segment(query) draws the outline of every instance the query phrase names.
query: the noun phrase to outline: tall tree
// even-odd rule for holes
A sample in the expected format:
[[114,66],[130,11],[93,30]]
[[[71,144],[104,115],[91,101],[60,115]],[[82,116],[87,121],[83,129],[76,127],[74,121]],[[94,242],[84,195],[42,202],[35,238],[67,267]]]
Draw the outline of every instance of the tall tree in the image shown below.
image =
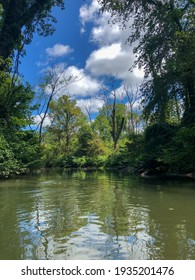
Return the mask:
[[[108,121],[110,127],[110,131],[109,129],[113,142],[114,151],[115,149],[116,151],[118,142],[122,135],[123,130],[124,130],[126,118],[126,108],[125,104],[120,104],[115,102],[117,101],[115,99],[112,104],[110,104],[103,106],[100,110],[100,116],[104,116]],[[107,122],[104,121],[104,122],[107,126]],[[103,117],[102,121],[104,119]]]
[[51,15],[51,11],[52,7],[57,6],[64,8],[63,0],[1,0],[0,3],[0,56],[4,59],[12,56],[15,50],[20,49],[22,45],[30,43],[32,39],[34,31],[37,31],[39,35],[46,36],[52,34],[54,30],[52,23],[56,22],[56,18]]
[[61,97],[56,101],[52,101],[50,107],[50,114],[49,114],[51,121],[51,125],[49,128],[49,132],[53,134],[57,142],[59,147],[64,148],[60,150],[62,153],[65,152],[69,153],[71,144],[73,141],[73,139],[77,133],[82,124],[86,121],[86,117],[85,116],[82,112],[80,108],[76,106],[76,102],[75,100],[71,100],[68,96],[64,95]]
[[34,93],[29,85],[24,85],[18,80],[14,80],[8,72],[0,72],[0,176],[5,177],[24,172],[28,168],[33,168],[37,167],[40,163],[40,152],[38,144],[38,140],[35,133],[27,130],[27,126],[32,122],[32,118],[29,117],[32,113],[31,103],[34,96]]
[[0,130],[6,137],[8,139],[12,140],[13,134],[17,132],[27,126],[32,120],[29,119],[28,116],[31,115],[31,107],[30,105],[34,96],[34,93],[31,88],[29,84],[24,85],[18,80],[13,81],[12,77],[6,72],[0,72]]
[[118,86],[118,82],[114,77],[110,77],[105,80],[106,87],[104,84],[102,87],[101,94],[100,92],[100,97],[104,100],[105,104],[101,110],[100,109],[100,114],[102,114],[108,119],[111,129],[111,131],[110,131],[114,145],[114,150],[116,150],[118,142],[121,136],[125,123],[126,109],[125,104],[121,104],[117,101],[121,98],[120,97],[121,94],[117,87]]
[[123,1],[119,0],[114,1],[110,0],[99,0],[104,10],[108,10],[112,12],[113,17],[113,21],[118,21],[122,19],[122,24],[124,28],[128,28],[130,19],[133,19],[133,24],[131,24],[131,33],[128,40],[130,44],[139,41],[133,51],[139,55],[135,63],[140,67],[144,68],[146,77],[152,76],[151,82],[153,83],[153,90],[147,92],[147,96],[146,105],[151,105],[150,101],[154,102],[153,95],[159,96],[159,89],[162,95],[165,94],[164,102],[157,97],[153,109],[159,106],[167,106],[167,98],[172,97],[176,92],[178,100],[180,98],[185,103],[184,121],[194,123],[195,121],[195,59],[195,16],[195,0],[127,0]]
[[141,100],[140,99],[139,89],[137,86],[135,89],[130,85],[124,84],[121,88],[121,93],[124,98],[127,98],[127,102],[126,104],[128,112],[127,113],[127,123],[126,127],[127,131],[131,134],[134,134],[138,132],[138,127],[141,121],[141,113],[142,112],[138,113],[138,107],[140,103]]
[[41,84],[39,85],[37,93],[37,113],[40,119],[40,121],[38,124],[37,128],[39,131],[39,143],[41,143],[42,139],[42,133],[45,119],[47,118],[50,106],[51,101],[56,97],[56,98],[63,94],[65,90],[65,88],[73,82],[76,82],[77,76],[73,77],[72,75],[67,74],[67,69],[65,64],[61,63],[47,68],[42,79],[43,80]]

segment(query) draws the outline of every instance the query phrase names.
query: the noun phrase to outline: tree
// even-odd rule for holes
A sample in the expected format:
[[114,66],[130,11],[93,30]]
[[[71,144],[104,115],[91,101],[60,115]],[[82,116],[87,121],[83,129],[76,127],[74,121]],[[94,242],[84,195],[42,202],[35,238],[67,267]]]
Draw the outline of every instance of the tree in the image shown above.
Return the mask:
[[169,144],[164,147],[163,152],[159,159],[162,163],[163,162],[169,166],[169,171],[174,172],[187,173],[194,172],[195,168],[195,152],[194,154],[195,148],[195,127],[193,126],[188,126],[186,127],[180,127],[180,128],[176,130],[176,132],[169,143]]
[[66,65],[62,63],[61,63],[47,68],[45,73],[43,77],[43,81],[39,86],[37,92],[37,99],[38,101],[36,105],[37,109],[37,113],[40,119],[40,121],[38,124],[37,128],[39,131],[39,143],[41,143],[42,139],[42,135],[44,124],[45,119],[48,117],[48,114],[50,106],[51,101],[56,97],[56,98],[63,94],[67,86],[76,81],[77,77],[73,77],[72,75],[67,75],[67,72]]
[[142,112],[138,113],[138,109],[137,107],[139,103],[140,100],[139,89],[137,86],[135,90],[131,85],[124,84],[121,89],[121,93],[124,98],[127,98],[127,104],[126,102],[127,110],[127,120],[126,129],[130,134],[134,134],[138,132],[138,126],[141,121],[141,113]]
[[[183,92],[180,86],[175,84],[170,85],[171,76],[165,75],[160,75],[162,76],[157,76],[151,80],[144,82],[141,87],[142,96],[144,97],[142,103],[144,108],[143,113],[144,118],[149,124],[156,123],[173,123],[178,124],[181,122],[182,116],[184,109],[184,102],[181,97],[181,95],[178,95],[178,91]],[[169,86],[171,86],[171,93],[169,87]]]
[[92,121],[93,105],[92,98],[90,99],[83,99],[82,101],[82,105],[81,105],[83,110],[86,114],[88,118],[89,122],[93,122]]
[[[171,0],[129,0],[123,1],[99,0],[103,10],[108,10],[112,12],[114,22],[122,20],[122,24],[123,28],[128,28],[130,19],[134,19],[131,25],[131,34],[128,40],[130,44],[138,42],[134,50],[137,55],[136,65],[144,68],[146,77],[152,76],[152,79],[148,82],[153,84],[152,91],[147,91],[146,103],[146,107],[155,110],[155,105],[159,106],[163,106],[161,112],[168,106],[168,100],[176,94],[178,100],[182,100],[185,106],[183,118],[185,123],[195,123],[195,72],[194,68],[195,62],[195,34],[194,30],[195,26],[195,19],[194,15],[195,9],[195,4],[194,0],[179,0],[175,1]],[[165,96],[164,100],[159,100],[159,92]],[[150,106],[151,100],[154,105]],[[152,98],[155,94],[156,98]],[[185,60],[183,57],[185,54]]]
[[31,115],[31,107],[30,105],[34,96],[34,93],[31,88],[29,84],[24,85],[18,80],[13,81],[11,76],[7,73],[1,73],[0,80],[0,129],[5,136],[11,140],[13,139],[13,134],[23,128],[27,126],[33,120],[28,118],[29,115]]
[[[32,118],[28,118],[32,113],[31,103],[34,96],[34,93],[31,88],[29,84],[24,85],[18,79],[14,79],[8,72],[0,72],[0,143],[0,170],[0,177],[5,177],[24,172],[28,168],[33,168],[37,167],[40,163],[40,153],[38,145],[38,140],[35,132],[29,131],[27,130],[27,126],[33,122]],[[10,64],[6,64],[6,67],[10,68]]]
[[107,115],[100,110],[99,114],[96,117],[92,125],[93,130],[97,133],[98,137],[103,140],[105,144],[109,145],[112,141],[111,131],[111,127],[109,122],[109,118],[108,120]]
[[86,118],[79,107],[76,106],[76,100],[71,100],[68,96],[64,95],[61,97],[56,101],[52,101],[51,103],[50,110],[50,114],[49,114],[51,121],[51,125],[48,130],[54,137],[58,145],[61,152],[62,153],[67,152],[65,153],[69,153],[71,149],[71,144],[74,142],[73,139],[82,125],[82,124],[86,122]]
[[72,100],[69,96],[63,95],[56,100],[52,100],[50,106],[49,117],[52,125],[46,127],[43,140],[41,146],[43,153],[43,164],[48,167],[54,166],[61,167],[67,167],[74,166],[73,160],[74,158],[74,154],[78,148],[78,134],[80,129],[87,121],[86,117],[78,106],[76,106],[76,100]]
[[120,93],[117,89],[117,81],[115,78],[111,77],[110,79],[107,79],[107,86],[102,86],[101,98],[104,100],[105,104],[100,110],[100,114],[104,115],[108,120],[111,128],[111,131],[110,131],[114,145],[114,150],[116,150],[117,146],[117,144],[120,138],[125,125],[125,123],[126,109],[125,104],[121,104],[117,103],[118,96]]
[[12,150],[9,144],[3,135],[0,132],[0,178],[5,178],[12,175],[19,173],[19,169],[21,172],[21,163],[16,159]]
[[[32,41],[33,33],[36,31],[40,35],[44,36],[51,35],[54,31],[52,24],[56,22],[56,20],[51,14],[51,9],[55,6],[60,6],[63,10],[64,6],[63,0],[1,0],[0,3],[0,55],[5,61],[5,59],[13,56],[15,50],[22,49],[24,44],[28,44]],[[3,69],[3,64],[0,68]]]
[[[107,119],[110,127],[110,134],[112,138],[114,150],[116,150],[119,139],[121,138],[122,132],[125,126],[126,114],[126,109],[125,104],[117,104],[115,100],[113,103],[113,104],[106,105],[101,108],[100,111],[100,116],[102,116]],[[106,123],[106,121],[103,122]]]

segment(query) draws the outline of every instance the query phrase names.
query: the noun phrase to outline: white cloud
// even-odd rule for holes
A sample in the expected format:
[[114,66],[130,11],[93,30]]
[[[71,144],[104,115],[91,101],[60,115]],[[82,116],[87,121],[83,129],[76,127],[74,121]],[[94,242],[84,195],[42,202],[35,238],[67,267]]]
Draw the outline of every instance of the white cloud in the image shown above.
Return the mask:
[[[136,67],[131,71],[128,70],[133,66],[135,59],[135,54],[133,54],[133,47],[126,43],[131,31],[130,29],[122,30],[119,23],[111,24],[112,20],[110,13],[106,12],[97,16],[100,8],[98,4],[97,0],[93,0],[91,5],[84,5],[80,10],[80,17],[83,27],[89,22],[93,23],[93,28],[91,30],[91,40],[98,45],[98,49],[92,52],[88,58],[85,67],[88,72],[97,77],[106,75],[109,76],[113,76],[116,78],[123,80],[126,84],[130,84],[134,87],[142,82],[143,78],[143,71],[139,71]],[[130,26],[132,22],[132,18],[126,23]]]
[[46,53],[51,57],[61,57],[66,55],[72,52],[73,50],[69,47],[71,46],[59,44],[55,44],[52,48],[48,48],[46,49]]
[[115,43],[117,44],[112,44],[111,46],[107,46],[103,47],[100,49],[94,52],[93,52],[92,56],[97,60],[102,59],[106,59],[108,60],[116,58],[119,54],[120,56],[121,50],[121,44],[119,43]]
[[[126,42],[126,41],[130,34],[130,33],[129,29],[125,30],[122,30],[121,26],[119,23],[115,22],[115,24],[111,24],[114,19],[109,12],[105,12],[100,14],[99,11],[101,7],[98,3],[97,0],[93,0],[91,4],[89,5],[83,5],[80,10],[80,18],[82,25],[82,29],[84,29],[86,24],[90,22],[92,22],[94,26],[91,31],[91,40],[100,45],[98,46],[103,46],[111,44],[119,41],[123,43],[124,46]],[[131,18],[127,24],[130,26],[132,22]]]
[[89,75],[85,73],[84,69],[78,69],[78,68],[74,66],[71,66],[67,68],[67,75],[71,75],[76,78],[74,82],[67,86],[67,88],[66,88],[70,95],[71,96],[82,96],[84,97],[89,96],[93,96],[98,93],[98,92],[100,88],[100,84],[97,79],[93,78]]
[[79,106],[84,113],[87,114],[87,111],[91,113],[96,113],[100,110],[99,109],[103,107],[104,103],[104,101],[100,99],[92,98],[88,99],[78,99],[77,102],[77,106]]
[[84,28],[86,23],[92,21],[94,21],[95,17],[96,19],[99,11],[100,6],[96,0],[93,0],[91,4],[89,6],[86,4],[85,3],[82,7],[81,5],[80,12],[80,20],[82,24],[82,32],[84,32]]
[[[44,115],[44,113],[39,114],[41,115],[37,115],[33,116],[34,121],[34,125],[38,126],[39,124],[40,126],[40,123]],[[51,121],[49,117],[49,116],[48,114],[45,118],[44,122],[43,123],[43,127],[50,126],[51,125]]]
[[48,67],[45,71],[47,74],[48,72],[51,77],[53,77],[53,83],[47,86],[46,89],[46,93],[51,94],[52,86],[52,84],[56,84],[55,85],[55,98],[58,98],[63,95],[66,94],[75,98],[80,97],[93,96],[98,93],[98,92],[100,88],[100,84],[98,80],[90,76],[89,74],[85,73],[85,69],[80,69],[75,66],[71,66],[67,67],[64,63],[58,63],[60,64],[56,64],[53,68]]
[[139,85],[143,79],[143,71],[139,70],[136,68],[130,71],[130,67],[133,67],[134,58],[133,54],[130,53],[123,49],[120,43],[115,43],[110,46],[103,47],[97,50],[93,51],[89,57],[86,62],[86,69],[93,75],[98,77],[106,75],[107,76],[112,76],[119,79],[123,80],[126,84],[130,84],[133,86]]
[[141,78],[144,78],[144,70],[142,69],[135,68],[134,67],[133,72],[136,77],[143,79]]

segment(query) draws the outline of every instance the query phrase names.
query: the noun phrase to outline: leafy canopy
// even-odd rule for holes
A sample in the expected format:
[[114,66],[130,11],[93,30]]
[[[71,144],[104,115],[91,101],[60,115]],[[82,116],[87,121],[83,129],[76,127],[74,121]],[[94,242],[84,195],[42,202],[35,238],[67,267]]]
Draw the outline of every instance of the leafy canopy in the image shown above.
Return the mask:
[[[169,100],[175,98],[180,102],[184,102],[184,118],[185,122],[195,122],[195,55],[195,0],[123,0],[99,0],[103,10],[111,11],[113,18],[113,22],[120,22],[123,28],[129,28],[130,32],[128,40],[130,44],[137,43],[134,51],[137,55],[135,65],[144,69],[146,77],[151,79],[144,84],[144,91],[145,105],[151,114],[154,110],[162,110],[158,113],[162,118],[162,111],[166,110],[169,105]],[[164,98],[160,98],[161,95],[165,95]]]
[[47,36],[53,34],[54,28],[52,24],[56,22],[55,17],[51,13],[52,7],[57,6],[64,8],[64,4],[63,0],[1,0],[0,7],[0,57],[3,57],[5,59],[13,55],[15,50],[22,50],[24,45],[28,44],[32,41],[33,33],[36,32],[42,36]]

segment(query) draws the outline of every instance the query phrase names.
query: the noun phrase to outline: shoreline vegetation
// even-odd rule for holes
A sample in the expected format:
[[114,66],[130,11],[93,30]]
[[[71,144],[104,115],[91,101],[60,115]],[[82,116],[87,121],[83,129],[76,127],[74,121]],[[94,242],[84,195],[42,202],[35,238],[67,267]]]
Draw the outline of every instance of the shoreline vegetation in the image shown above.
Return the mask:
[[188,181],[195,180],[195,172],[187,173],[167,173],[151,174],[146,171],[144,171],[141,173],[136,172],[130,168],[107,168],[99,167],[101,168],[93,167],[89,167],[67,168],[63,168],[57,167],[59,168],[43,168],[31,170],[26,170],[25,172],[18,174],[14,174],[11,176],[2,176],[0,177],[0,181],[16,178],[17,179],[22,177],[23,178],[33,175],[38,175],[53,171],[68,172],[111,172],[123,174],[128,175],[133,175],[139,178],[145,179],[148,180],[153,180],[159,179],[164,181],[165,180],[176,180],[180,179],[185,181],[188,180]]

